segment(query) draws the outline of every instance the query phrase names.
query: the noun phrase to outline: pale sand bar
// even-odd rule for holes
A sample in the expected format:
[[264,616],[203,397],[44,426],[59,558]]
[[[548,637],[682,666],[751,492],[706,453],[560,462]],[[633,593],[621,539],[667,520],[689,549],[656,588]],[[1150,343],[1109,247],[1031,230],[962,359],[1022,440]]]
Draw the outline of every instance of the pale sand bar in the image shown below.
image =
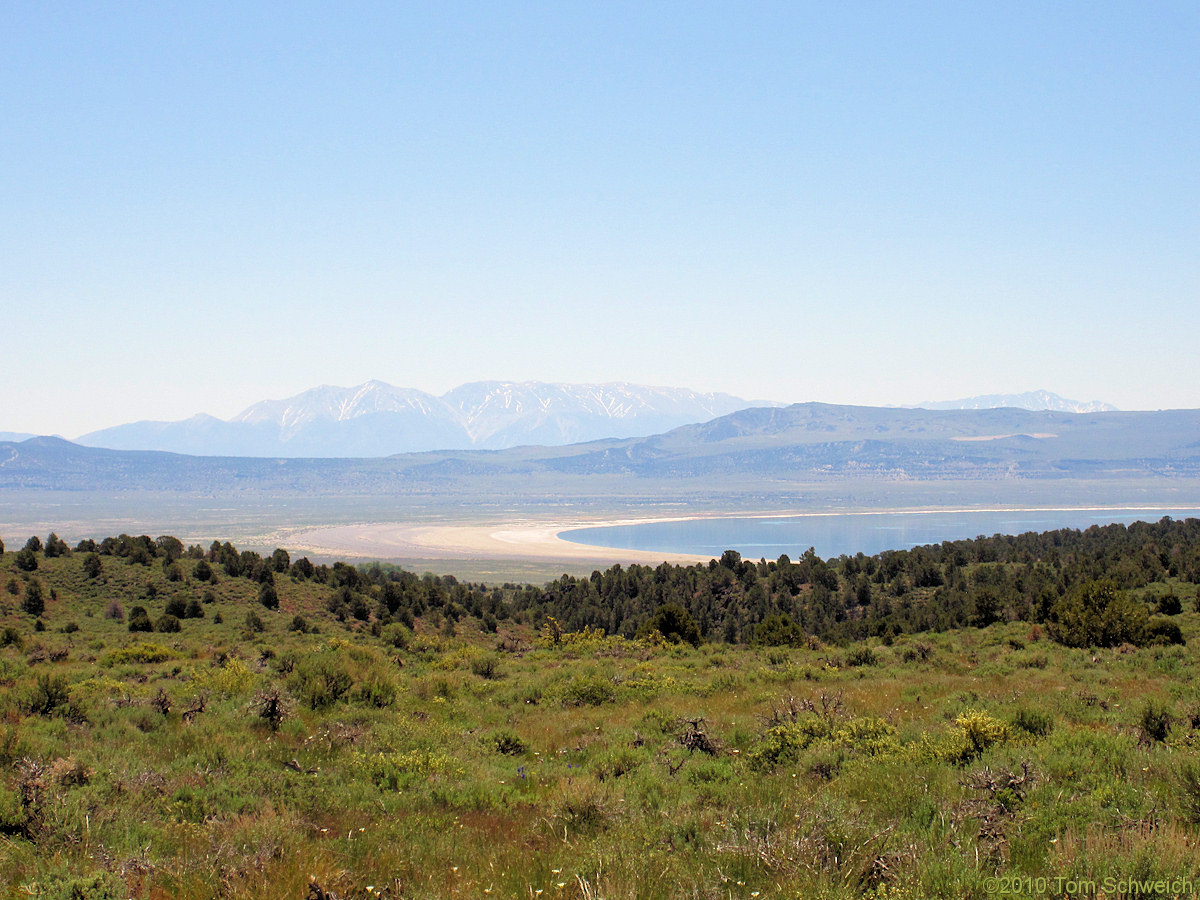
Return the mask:
[[523,560],[533,562],[613,563],[655,565],[665,562],[677,564],[708,562],[709,556],[600,547],[565,541],[558,534],[574,528],[616,526],[734,516],[741,518],[773,518],[840,515],[923,514],[946,512],[1036,512],[1072,509],[1083,511],[1122,511],[1133,509],[1168,513],[1180,507],[1081,506],[1075,507],[929,507],[904,509],[795,511],[763,513],[740,512],[723,514],[558,521],[527,518],[482,524],[372,523],[304,529],[287,534],[285,543],[295,551],[350,557],[381,559]]
[[376,523],[326,527],[300,531],[287,535],[288,546],[297,551],[319,554],[382,559],[421,558],[425,559],[558,561],[657,565],[663,562],[682,564],[709,561],[707,556],[598,547],[570,542],[558,537],[559,533],[573,528],[633,524],[662,521],[680,521],[688,517],[589,521],[517,521],[487,524],[451,525]]

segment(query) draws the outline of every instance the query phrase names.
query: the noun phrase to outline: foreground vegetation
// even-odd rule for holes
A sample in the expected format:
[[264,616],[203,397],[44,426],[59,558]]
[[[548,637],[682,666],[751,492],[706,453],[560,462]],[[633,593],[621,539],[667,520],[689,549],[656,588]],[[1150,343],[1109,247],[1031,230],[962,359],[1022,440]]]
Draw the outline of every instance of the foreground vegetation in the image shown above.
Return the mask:
[[1200,686],[1196,685],[1200,523],[1194,521],[966,542],[872,557],[750,563],[731,553],[707,567],[617,568],[544,586],[473,585],[381,567],[315,566],[280,551],[266,558],[225,544],[187,548],[173,538],[121,537],[69,546],[52,534],[0,553],[0,896],[64,898],[633,897],[965,897],[1062,895],[1060,878],[1094,884],[1108,896],[1192,894],[1200,879]]

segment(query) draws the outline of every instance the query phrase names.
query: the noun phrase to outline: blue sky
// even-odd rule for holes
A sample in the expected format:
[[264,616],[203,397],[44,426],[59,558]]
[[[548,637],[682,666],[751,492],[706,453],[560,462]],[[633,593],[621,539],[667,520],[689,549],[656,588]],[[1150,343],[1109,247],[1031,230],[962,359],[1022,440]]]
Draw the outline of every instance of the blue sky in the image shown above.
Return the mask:
[[625,381],[692,387],[774,400],[893,404],[1040,388],[1129,408],[1200,407],[1200,4],[1180,3],[193,3],[12,3],[0,5],[0,397],[0,430],[75,434],[134,419],[234,414],[256,400],[373,378],[438,393],[470,380]]

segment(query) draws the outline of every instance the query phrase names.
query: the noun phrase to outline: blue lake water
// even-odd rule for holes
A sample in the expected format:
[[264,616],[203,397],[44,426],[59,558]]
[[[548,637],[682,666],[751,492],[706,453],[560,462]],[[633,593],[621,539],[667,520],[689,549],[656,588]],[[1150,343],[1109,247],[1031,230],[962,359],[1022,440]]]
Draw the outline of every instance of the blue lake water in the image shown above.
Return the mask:
[[572,529],[559,534],[566,541],[609,548],[718,557],[726,549],[736,550],[748,559],[776,559],[784,553],[795,559],[811,546],[821,558],[861,552],[870,555],[883,551],[998,534],[1017,534],[1066,528],[1085,529],[1093,525],[1142,521],[1156,522],[1166,516],[1176,519],[1200,517],[1199,509],[1130,509],[901,512],[850,514],[839,513],[767,518],[729,517]]

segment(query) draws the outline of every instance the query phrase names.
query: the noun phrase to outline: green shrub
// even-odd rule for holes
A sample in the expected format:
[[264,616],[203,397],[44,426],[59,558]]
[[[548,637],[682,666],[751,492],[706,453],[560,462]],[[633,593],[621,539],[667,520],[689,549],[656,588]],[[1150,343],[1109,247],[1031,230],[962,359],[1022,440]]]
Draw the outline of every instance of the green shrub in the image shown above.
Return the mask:
[[380,636],[383,643],[396,649],[404,650],[408,648],[412,639],[412,631],[402,623],[394,622],[383,627]]
[[1011,735],[1007,724],[983,711],[969,710],[955,719],[956,732],[961,735],[964,741],[965,753],[957,757],[955,761],[965,761],[976,758],[992,746],[1008,741]]
[[564,796],[556,806],[555,817],[562,822],[568,833],[588,832],[602,828],[607,824],[610,815],[603,796],[599,789],[580,782],[577,786],[564,792]]
[[397,691],[396,682],[390,670],[375,653],[334,641],[322,651],[297,657],[289,679],[289,688],[301,703],[315,710],[327,707],[343,700],[353,700],[382,708],[393,704]]
[[1185,643],[1180,627],[1176,622],[1160,617],[1149,619],[1147,624],[1145,642],[1149,645],[1180,645]]
[[1055,603],[1051,610],[1047,628],[1051,638],[1062,645],[1073,647],[1112,647],[1124,643],[1139,645],[1145,642],[1148,616],[1145,604],[1126,593],[1118,591],[1110,580],[1090,581]]
[[117,876],[107,872],[102,872],[92,875],[67,879],[56,884],[45,884],[37,895],[44,900],[122,900],[129,896],[128,889],[123,881]]
[[832,716],[807,713],[800,716],[793,722],[787,722],[769,728],[749,754],[750,765],[757,770],[768,770],[783,765],[796,763],[803,752],[817,746],[843,755],[864,756],[879,756],[899,752],[901,748],[897,729],[882,719],[869,716],[840,720]]
[[677,734],[682,721],[676,716],[659,709],[651,708],[644,713],[641,720],[644,728],[649,731],[667,735]]
[[499,664],[499,660],[495,653],[487,653],[472,658],[470,662],[470,668],[473,674],[479,677],[490,680],[500,678],[502,675]]
[[1182,614],[1182,601],[1173,591],[1159,599],[1158,606],[1158,613],[1165,616],[1172,616]]
[[592,764],[593,771],[600,782],[610,778],[619,778],[635,770],[643,762],[643,757],[635,749],[624,746],[620,746],[608,750],[598,755],[594,760]]
[[370,668],[356,683],[350,694],[352,700],[381,709],[393,705],[397,692],[396,682],[390,675],[376,668]]
[[353,677],[344,662],[328,652],[301,659],[297,664],[290,680],[290,688],[303,704],[315,710],[330,706],[343,698],[349,691],[353,684]]
[[1011,738],[1012,732],[1007,724],[985,712],[976,710],[968,710],[956,718],[953,728],[939,739],[931,739],[926,735],[914,749],[918,756],[955,764],[964,764],[976,759],[993,746],[1005,743]]
[[24,831],[28,823],[28,814],[21,797],[16,791],[10,790],[2,783],[0,783],[0,834],[16,834]]
[[1175,773],[1175,782],[1183,819],[1188,823],[1194,825],[1200,825],[1200,762],[1193,758],[1182,758],[1177,765]]
[[1143,737],[1147,740],[1153,742],[1165,742],[1171,729],[1173,721],[1173,711],[1168,704],[1152,699],[1146,702],[1141,709],[1138,721]]
[[915,642],[910,644],[906,644],[901,651],[901,657],[905,662],[926,661],[932,656],[934,651],[932,646],[924,642]]
[[123,665],[131,663],[155,663],[178,658],[179,654],[168,648],[146,641],[142,641],[122,648],[111,651],[102,659],[102,665],[109,666]]
[[1034,738],[1041,738],[1050,734],[1054,726],[1054,721],[1052,716],[1044,711],[1024,706],[1017,708],[1013,714],[1011,724],[1014,729],[1022,732]]
[[26,547],[16,553],[15,563],[18,569],[24,572],[29,572],[36,571],[38,567],[38,560],[35,552]]
[[518,755],[527,751],[527,744],[514,732],[507,730],[502,730],[492,734],[486,739],[486,743],[496,752],[506,755]]
[[128,629],[131,633],[146,632],[152,632],[154,628],[147,612],[143,607],[135,606],[130,614],[128,622]]
[[265,607],[272,610],[277,610],[279,607],[279,601],[277,593],[274,587],[271,583],[265,582],[260,585],[258,596],[259,602]]
[[458,774],[462,771],[451,757],[441,754],[417,750],[397,753],[378,753],[363,758],[363,764],[369,773],[372,780],[381,790],[403,790],[416,779],[436,774]]
[[748,756],[751,766],[761,771],[796,762],[802,752],[817,740],[830,738],[832,730],[832,721],[814,714],[805,714],[795,721],[769,727]]
[[776,614],[765,618],[752,628],[751,643],[766,646],[789,646],[798,647],[804,645],[806,636],[803,630],[794,619],[783,614]]
[[26,582],[24,595],[21,606],[23,611],[34,616],[39,616],[44,612],[45,606],[44,591],[41,581],[35,578]]
[[154,624],[154,631],[161,633],[177,633],[181,631],[181,624],[179,618],[172,614],[168,613],[164,613]]
[[196,690],[230,696],[240,695],[248,691],[259,677],[240,659],[232,657],[226,659],[219,665],[204,668],[193,676],[192,685]]
[[564,705],[590,705],[597,706],[615,700],[615,687],[610,680],[602,676],[593,674],[576,676],[565,685],[562,692],[562,701]]
[[712,757],[696,757],[689,765],[686,771],[686,780],[694,786],[710,784],[723,784],[732,781],[735,774],[734,766],[728,758]]
[[677,603],[669,603],[661,606],[642,624],[637,633],[637,637],[647,637],[657,632],[669,641],[676,643],[683,642],[698,646],[702,639],[699,627],[690,612]]
[[43,674],[37,676],[35,686],[26,704],[30,714],[49,716],[61,707],[65,707],[69,700],[69,692],[67,680],[64,676],[58,675]]
[[872,666],[878,665],[879,660],[878,654],[869,646],[863,645],[853,649],[847,655],[846,662],[849,667]]
[[878,717],[861,717],[850,720],[834,729],[832,734],[833,746],[858,754],[874,756],[897,752],[900,748],[898,733],[896,728]]

